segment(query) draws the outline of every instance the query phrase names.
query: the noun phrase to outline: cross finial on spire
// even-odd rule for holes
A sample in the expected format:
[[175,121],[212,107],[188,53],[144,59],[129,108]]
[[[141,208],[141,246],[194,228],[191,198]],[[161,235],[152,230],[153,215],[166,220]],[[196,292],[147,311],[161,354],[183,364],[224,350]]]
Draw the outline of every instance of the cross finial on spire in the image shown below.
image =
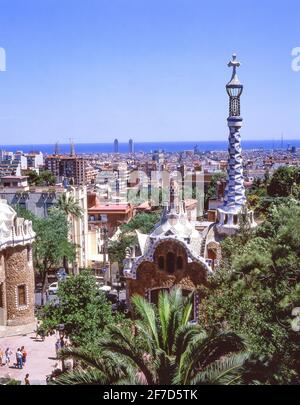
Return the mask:
[[232,83],[239,84],[239,80],[238,79],[236,70],[238,66],[239,68],[241,64],[237,59],[237,55],[235,53],[232,55],[232,59],[229,61],[228,66],[233,68],[231,80],[229,84]]
[[228,63],[228,67],[238,67],[240,66],[240,62],[236,60],[237,56],[235,53],[232,56],[232,60]]

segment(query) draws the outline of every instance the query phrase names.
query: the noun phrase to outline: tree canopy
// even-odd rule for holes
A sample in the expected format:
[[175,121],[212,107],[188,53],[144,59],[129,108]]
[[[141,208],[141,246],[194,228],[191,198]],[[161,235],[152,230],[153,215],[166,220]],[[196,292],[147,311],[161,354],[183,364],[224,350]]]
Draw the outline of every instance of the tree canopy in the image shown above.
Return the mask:
[[268,195],[272,197],[286,197],[293,193],[293,186],[300,185],[300,168],[296,167],[282,166],[276,170],[271,178],[267,188]]
[[230,238],[226,238],[222,244],[223,263],[220,269],[212,280],[208,289],[202,291],[204,298],[201,303],[200,320],[209,329],[217,325],[221,328],[229,329],[245,336],[251,350],[257,357],[266,359],[273,372],[272,377],[266,377],[270,383],[300,383],[300,338],[299,333],[294,332],[291,327],[292,312],[293,308],[300,306],[300,203],[294,199],[290,199],[288,204],[274,205],[268,209],[266,221],[253,233],[249,233],[248,240],[241,239],[239,235]]
[[30,185],[37,186],[54,186],[56,183],[56,179],[54,175],[50,171],[44,170],[45,171],[40,171],[40,173],[39,174],[34,171],[30,171],[28,174],[28,181]]
[[60,282],[57,297],[59,302],[49,301],[44,307],[41,314],[43,322],[42,327],[47,334],[52,334],[58,329],[58,325],[64,324],[64,333],[75,347],[94,348],[95,344],[103,334],[105,328],[109,325],[121,319],[121,315],[113,316],[111,309],[111,305],[106,298],[104,293],[99,290],[94,277],[89,270],[84,270],[78,275],[69,277],[64,281]]

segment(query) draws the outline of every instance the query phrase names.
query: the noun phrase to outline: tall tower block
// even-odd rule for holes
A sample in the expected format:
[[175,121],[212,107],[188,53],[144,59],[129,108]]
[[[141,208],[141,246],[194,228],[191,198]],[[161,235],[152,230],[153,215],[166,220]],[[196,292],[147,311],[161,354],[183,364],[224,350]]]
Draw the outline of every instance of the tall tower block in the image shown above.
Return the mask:
[[129,153],[133,153],[134,150],[133,141],[132,139],[129,139]]
[[114,153],[119,153],[119,143],[118,139],[115,139],[114,142]]
[[[243,121],[240,110],[240,100],[243,90],[243,85],[239,80],[237,74],[237,68],[241,66],[234,53],[232,60],[228,63],[228,67],[232,68],[232,74],[231,79],[226,86],[226,90],[229,97],[229,114],[227,121],[229,129],[228,148],[227,180],[223,206],[218,209],[218,222],[217,226],[218,230],[221,234],[233,234],[238,230],[239,226],[240,216],[246,212],[246,199],[244,183],[240,130],[242,126]],[[247,212],[247,219],[251,227],[256,226],[253,216],[253,211]]]

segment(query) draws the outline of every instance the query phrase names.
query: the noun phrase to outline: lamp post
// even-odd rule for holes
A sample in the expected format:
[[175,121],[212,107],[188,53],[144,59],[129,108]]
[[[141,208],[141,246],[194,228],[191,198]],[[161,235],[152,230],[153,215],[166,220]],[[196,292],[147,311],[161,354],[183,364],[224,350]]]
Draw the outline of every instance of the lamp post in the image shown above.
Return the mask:
[[[60,343],[64,342],[64,335],[65,325],[62,323],[57,326],[58,332],[59,330],[60,347],[61,349],[65,346]],[[65,370],[65,364],[64,359],[61,359],[62,369],[63,373]]]
[[107,266],[106,260],[107,250],[107,240],[108,236],[107,219],[107,215],[101,215],[101,227],[100,231],[101,233],[101,237],[103,241],[103,264],[102,271],[104,274],[104,278],[107,284],[110,278],[109,269],[109,262]]

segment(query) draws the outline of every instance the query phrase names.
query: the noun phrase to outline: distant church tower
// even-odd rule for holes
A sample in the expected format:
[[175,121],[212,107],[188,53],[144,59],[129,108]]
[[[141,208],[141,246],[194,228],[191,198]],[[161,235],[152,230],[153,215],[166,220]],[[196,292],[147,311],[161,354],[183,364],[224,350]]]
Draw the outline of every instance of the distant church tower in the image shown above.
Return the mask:
[[[217,228],[220,234],[233,234],[238,230],[240,215],[244,215],[246,211],[246,200],[244,182],[240,131],[243,120],[240,114],[240,100],[243,90],[243,86],[239,80],[237,74],[237,68],[241,65],[236,59],[235,53],[227,66],[232,68],[232,78],[226,86],[226,90],[229,96],[229,116],[227,119],[229,130],[228,160],[227,175],[227,182],[226,186],[223,206],[218,209],[218,219]],[[252,211],[247,211],[247,219],[251,227],[257,226],[254,220]]]

